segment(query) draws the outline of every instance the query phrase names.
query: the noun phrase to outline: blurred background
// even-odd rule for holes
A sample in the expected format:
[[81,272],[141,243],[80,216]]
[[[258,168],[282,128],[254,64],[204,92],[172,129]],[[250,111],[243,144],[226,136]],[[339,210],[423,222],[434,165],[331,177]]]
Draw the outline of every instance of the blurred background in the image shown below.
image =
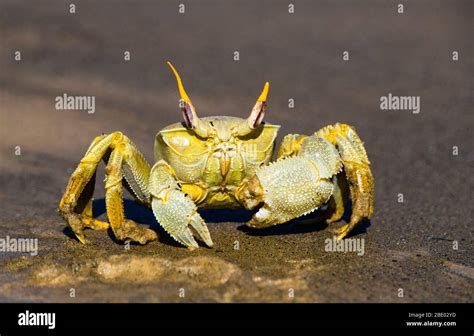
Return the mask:
[[[63,232],[66,223],[54,212],[70,175],[95,135],[120,130],[133,140],[149,162],[153,162],[153,141],[155,133],[166,125],[181,120],[176,83],[164,61],[171,60],[180,73],[185,86],[200,116],[223,115],[246,117],[266,80],[271,82],[266,121],[282,125],[278,141],[287,133],[311,133],[335,121],[354,125],[366,146],[376,182],[375,213],[370,226],[357,235],[366,239],[366,256],[328,256],[323,249],[324,239],[331,237],[330,230],[311,230],[288,226],[264,237],[239,229],[243,221],[233,214],[229,223],[210,223],[211,235],[224,252],[218,256],[240,268],[259,288],[255,297],[237,291],[228,301],[284,301],[288,299],[258,285],[259,262],[274,282],[286,269],[273,261],[285,262],[290,254],[303,266],[302,260],[313,260],[296,301],[472,301],[474,284],[473,253],[473,153],[472,72],[473,1],[230,1],[110,1],[0,1],[0,236],[17,235],[41,237],[42,254],[54,265],[62,262],[51,258],[53,251],[66,255],[80,246]],[[68,301],[50,289],[37,290],[35,298],[26,293],[33,288],[26,282],[33,276],[17,265],[1,280],[4,300]],[[95,95],[96,112],[55,110],[56,95]],[[380,110],[380,97],[390,93],[399,96],[420,96],[422,112]],[[141,250],[155,255],[157,251],[176,259],[190,255],[178,247],[156,242]],[[237,257],[226,250],[236,238],[248,242],[249,250]],[[104,234],[90,233],[102,249],[122,249]],[[150,298],[146,292],[124,301],[174,301],[164,294]],[[104,294],[81,299],[118,301],[116,294]],[[213,302],[215,295],[203,293],[192,300]],[[18,287],[8,287],[13,276],[26,280]],[[103,185],[98,177],[96,198],[103,198]],[[398,298],[395,291],[400,287],[407,288],[407,297]],[[0,255],[0,261],[11,262],[11,255]],[[21,51],[21,61],[15,61],[15,51]],[[349,51],[349,61],[343,61],[343,51]],[[459,61],[453,61],[453,50],[459,53]],[[125,52],[130,51],[130,61],[124,61]],[[459,242],[459,250],[453,250],[452,242]],[[294,13],[289,14],[289,3],[294,4]],[[21,147],[21,155],[15,155],[16,145]],[[75,13],[70,13],[70,3],[75,4]],[[294,109],[288,106],[289,99],[294,99]],[[458,155],[453,155],[453,146],[458,146]],[[401,2],[405,13],[397,13]],[[204,249],[198,253],[216,254]],[[236,288],[247,288],[240,281]],[[183,2],[185,13],[178,12]],[[233,60],[237,50],[240,60]],[[230,287],[222,285],[223,294]]]

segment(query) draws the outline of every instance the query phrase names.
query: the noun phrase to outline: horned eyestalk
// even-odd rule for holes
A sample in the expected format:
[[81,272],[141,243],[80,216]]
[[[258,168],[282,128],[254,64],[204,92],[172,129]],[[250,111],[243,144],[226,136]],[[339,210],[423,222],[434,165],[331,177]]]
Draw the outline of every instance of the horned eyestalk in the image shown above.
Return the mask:
[[174,67],[171,62],[168,61],[167,63],[175,76],[177,83],[180,96],[181,99],[186,102],[192,105],[191,101],[185,90],[180,77],[177,71]]
[[199,136],[203,137],[207,137],[213,132],[210,126],[200,120],[192,103],[184,88],[182,81],[177,71],[174,67],[171,62],[167,61],[168,66],[170,67],[176,79],[179,93],[180,97],[180,107],[182,111],[184,120],[187,127],[193,129]]
[[257,102],[261,102],[265,103],[266,102],[269,90],[269,82],[266,82],[263,89],[261,94],[257,100]]
[[266,82],[263,89],[254,106],[249,116],[234,132],[239,136],[244,136],[250,133],[262,123],[265,112],[267,98],[270,86],[269,82]]

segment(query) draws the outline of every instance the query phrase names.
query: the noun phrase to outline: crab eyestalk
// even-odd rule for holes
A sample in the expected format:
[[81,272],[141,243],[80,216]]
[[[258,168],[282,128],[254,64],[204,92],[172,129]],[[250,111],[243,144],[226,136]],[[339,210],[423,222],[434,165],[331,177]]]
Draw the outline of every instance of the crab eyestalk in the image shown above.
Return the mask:
[[186,126],[194,131],[198,135],[205,138],[209,137],[212,133],[212,128],[206,123],[201,121],[198,116],[194,106],[191,101],[185,90],[180,77],[177,71],[174,67],[171,62],[168,61],[167,64],[171,69],[176,79],[178,87],[180,98],[179,105],[181,109]]
[[251,112],[249,117],[237,127],[234,131],[236,135],[240,136],[244,136],[250,133],[262,123],[265,114],[266,102],[270,86],[269,82],[266,82],[263,89],[254,106]]

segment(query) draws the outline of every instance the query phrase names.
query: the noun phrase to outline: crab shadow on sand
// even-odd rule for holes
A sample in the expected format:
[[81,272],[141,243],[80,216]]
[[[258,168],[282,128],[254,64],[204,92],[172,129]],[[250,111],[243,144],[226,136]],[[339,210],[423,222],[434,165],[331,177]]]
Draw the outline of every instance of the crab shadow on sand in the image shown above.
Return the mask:
[[[240,231],[251,236],[266,236],[296,234],[301,234],[324,230],[329,227],[324,220],[324,210],[314,212],[310,214],[291,221],[287,223],[260,229],[251,228],[245,225],[256,211],[250,211],[243,209],[200,209],[199,212],[206,223],[221,223],[230,222],[243,223],[236,228]],[[124,203],[125,217],[134,221],[140,224],[148,225],[159,233],[159,241],[163,243],[175,246],[182,246],[171,238],[157,222],[151,210],[148,208],[130,199],[124,199]],[[93,213],[94,219],[98,217],[105,220],[105,199],[101,198],[93,201]],[[349,236],[354,236],[366,232],[371,223],[366,220],[361,223]],[[350,221],[351,206],[349,202],[340,224],[342,224]],[[71,229],[67,226],[63,231],[65,235],[71,238],[76,239]],[[121,243],[113,235],[109,229],[109,235],[111,239],[117,243]],[[340,225],[334,224],[335,227]]]
[[[351,207],[350,202],[346,207],[344,214],[340,222],[330,225],[326,223],[325,207],[312,213],[290,221],[286,223],[265,228],[257,229],[246,226],[245,224],[238,227],[237,229],[249,235],[256,236],[289,235],[287,234],[301,234],[324,230],[327,229],[332,230],[343,225],[344,225],[350,221]],[[351,232],[347,237],[351,237],[366,232],[368,227],[370,227],[371,222],[365,219],[360,225]]]

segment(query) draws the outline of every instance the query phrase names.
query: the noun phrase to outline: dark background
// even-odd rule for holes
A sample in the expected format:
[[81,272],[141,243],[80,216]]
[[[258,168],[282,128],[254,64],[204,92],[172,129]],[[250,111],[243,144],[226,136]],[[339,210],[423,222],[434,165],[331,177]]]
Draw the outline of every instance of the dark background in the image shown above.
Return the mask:
[[[473,1],[295,1],[295,14],[288,14],[288,1],[74,1],[76,14],[68,13],[70,1],[0,1],[0,236],[39,238],[39,256],[0,253],[0,301],[123,302],[189,301],[194,302],[276,301],[319,302],[472,302],[474,290],[473,233],[472,72]],[[250,216],[245,212],[203,212],[216,246],[191,253],[164,237],[143,247],[133,245],[130,252],[104,232],[86,232],[92,244],[85,247],[73,239],[55,210],[68,179],[92,139],[99,134],[119,130],[129,136],[152,163],[155,132],[181,119],[175,80],[164,62],[171,59],[180,73],[200,116],[223,115],[246,117],[266,80],[271,82],[266,121],[282,125],[279,140],[286,133],[311,133],[326,125],[341,121],[355,126],[366,147],[375,177],[375,213],[370,225],[364,225],[355,237],[365,239],[365,255],[324,252],[325,239],[332,237],[331,229],[319,222],[308,225],[292,223],[262,231],[251,231],[242,225]],[[95,95],[96,113],[54,110],[54,98],[66,92],[71,95]],[[379,110],[380,97],[389,94],[421,97],[421,112]],[[126,208],[129,216],[142,223],[156,226],[151,213],[127,201]],[[103,165],[97,178],[96,205],[98,214],[103,207]],[[185,2],[186,14],[178,14],[178,3]],[[405,14],[397,14],[397,3],[404,3]],[[14,61],[14,51],[21,50],[22,62]],[[131,51],[131,62],[123,61],[123,52]],[[342,61],[342,51],[350,51],[350,61]],[[178,288],[186,288],[186,298],[178,298]],[[459,62],[452,61],[452,51],[459,51]],[[295,109],[288,109],[288,98],[295,99]],[[459,156],[452,156],[452,146],[459,146]],[[14,156],[15,146],[21,146],[21,156]],[[295,298],[288,297],[288,288],[295,289]],[[236,49],[240,54],[240,62],[232,59]],[[75,299],[70,297],[70,287],[77,290]],[[240,251],[233,250],[236,239],[240,244]],[[453,241],[458,241],[459,249],[453,251]],[[403,288],[404,296],[398,297],[398,289]],[[405,203],[397,203],[401,192]]]

